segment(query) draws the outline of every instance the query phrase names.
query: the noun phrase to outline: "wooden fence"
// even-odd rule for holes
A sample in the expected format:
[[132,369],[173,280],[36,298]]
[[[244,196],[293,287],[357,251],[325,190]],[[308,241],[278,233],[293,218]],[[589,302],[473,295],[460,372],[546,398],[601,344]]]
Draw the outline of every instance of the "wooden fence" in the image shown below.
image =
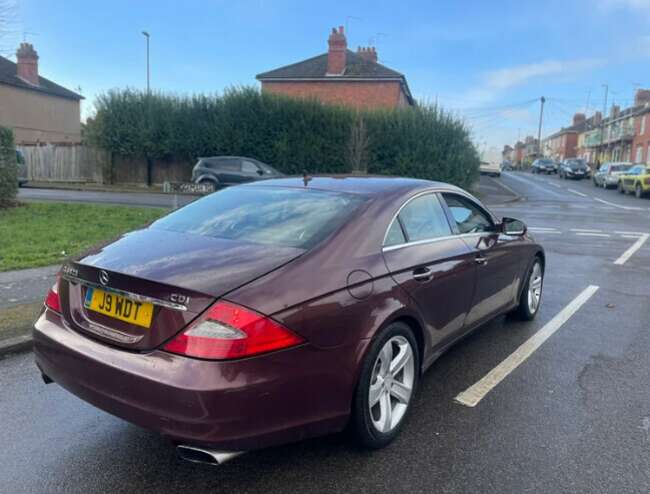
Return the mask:
[[31,181],[87,182],[103,183],[103,171],[110,163],[110,154],[102,150],[81,145],[46,145],[44,146],[27,146],[17,147],[24,153],[27,179]]

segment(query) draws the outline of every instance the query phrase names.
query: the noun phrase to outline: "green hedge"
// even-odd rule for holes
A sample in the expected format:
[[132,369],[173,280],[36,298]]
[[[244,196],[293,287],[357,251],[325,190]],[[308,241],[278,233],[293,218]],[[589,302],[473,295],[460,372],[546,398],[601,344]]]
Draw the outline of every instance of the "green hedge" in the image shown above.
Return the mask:
[[412,108],[358,112],[346,107],[324,104],[315,100],[295,99],[261,92],[251,87],[228,89],[223,95],[199,95],[187,97],[154,93],[150,95],[136,90],[114,90],[99,96],[96,101],[96,116],[85,125],[84,136],[89,142],[119,155],[132,158],[187,160],[191,165],[198,156],[225,155],[240,155],[253,157],[268,163],[287,174],[309,173],[346,173],[354,171],[417,177],[451,182],[468,188],[478,176],[479,157],[462,123],[435,106],[421,105]]
[[18,168],[15,151],[13,134],[12,130],[4,127],[0,127],[0,207],[6,207],[14,203],[18,188]]

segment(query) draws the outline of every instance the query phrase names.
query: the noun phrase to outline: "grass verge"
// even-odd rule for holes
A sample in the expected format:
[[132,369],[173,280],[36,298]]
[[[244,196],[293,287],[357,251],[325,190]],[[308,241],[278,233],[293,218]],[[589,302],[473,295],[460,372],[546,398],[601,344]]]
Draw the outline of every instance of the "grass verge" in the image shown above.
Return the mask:
[[0,210],[0,271],[37,267],[60,263],[68,257],[79,253],[97,243],[111,238],[127,231],[135,229],[165,214],[166,209],[135,207],[83,204],[30,202],[17,207]]

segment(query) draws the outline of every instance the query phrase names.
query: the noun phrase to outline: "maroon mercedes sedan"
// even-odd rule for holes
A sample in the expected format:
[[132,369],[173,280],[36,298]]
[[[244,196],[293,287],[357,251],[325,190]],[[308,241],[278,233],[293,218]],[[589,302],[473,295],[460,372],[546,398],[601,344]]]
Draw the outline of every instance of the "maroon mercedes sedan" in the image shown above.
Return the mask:
[[421,375],[446,348],[470,331],[499,314],[514,312],[524,319],[533,319],[540,306],[545,260],[543,248],[529,237],[524,223],[507,217],[499,221],[475,198],[455,186],[422,180],[378,177],[317,177],[276,179],[228,188],[203,198],[113,242],[97,248],[64,265],[34,329],[35,357],[46,383],[54,381],[82,399],[110,413],[172,439],[184,459],[220,463],[242,452],[341,430],[350,423],[363,444],[374,449],[386,445],[401,431]]

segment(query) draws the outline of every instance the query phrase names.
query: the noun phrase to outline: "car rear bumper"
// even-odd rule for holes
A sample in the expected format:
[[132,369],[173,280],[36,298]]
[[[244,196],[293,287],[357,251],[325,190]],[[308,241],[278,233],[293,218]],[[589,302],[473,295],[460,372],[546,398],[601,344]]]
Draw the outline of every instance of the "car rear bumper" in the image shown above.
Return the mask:
[[347,422],[356,378],[355,364],[366,340],[350,346],[324,350],[318,349],[308,344],[283,351],[238,361],[220,362],[188,358],[157,350],[146,353],[130,352],[111,347],[86,337],[69,328],[57,313],[46,309],[36,322],[34,330],[34,348],[37,365],[46,376],[80,398],[111,414],[143,427],[156,431],[176,442],[233,451],[244,451],[293,441],[341,430]]

